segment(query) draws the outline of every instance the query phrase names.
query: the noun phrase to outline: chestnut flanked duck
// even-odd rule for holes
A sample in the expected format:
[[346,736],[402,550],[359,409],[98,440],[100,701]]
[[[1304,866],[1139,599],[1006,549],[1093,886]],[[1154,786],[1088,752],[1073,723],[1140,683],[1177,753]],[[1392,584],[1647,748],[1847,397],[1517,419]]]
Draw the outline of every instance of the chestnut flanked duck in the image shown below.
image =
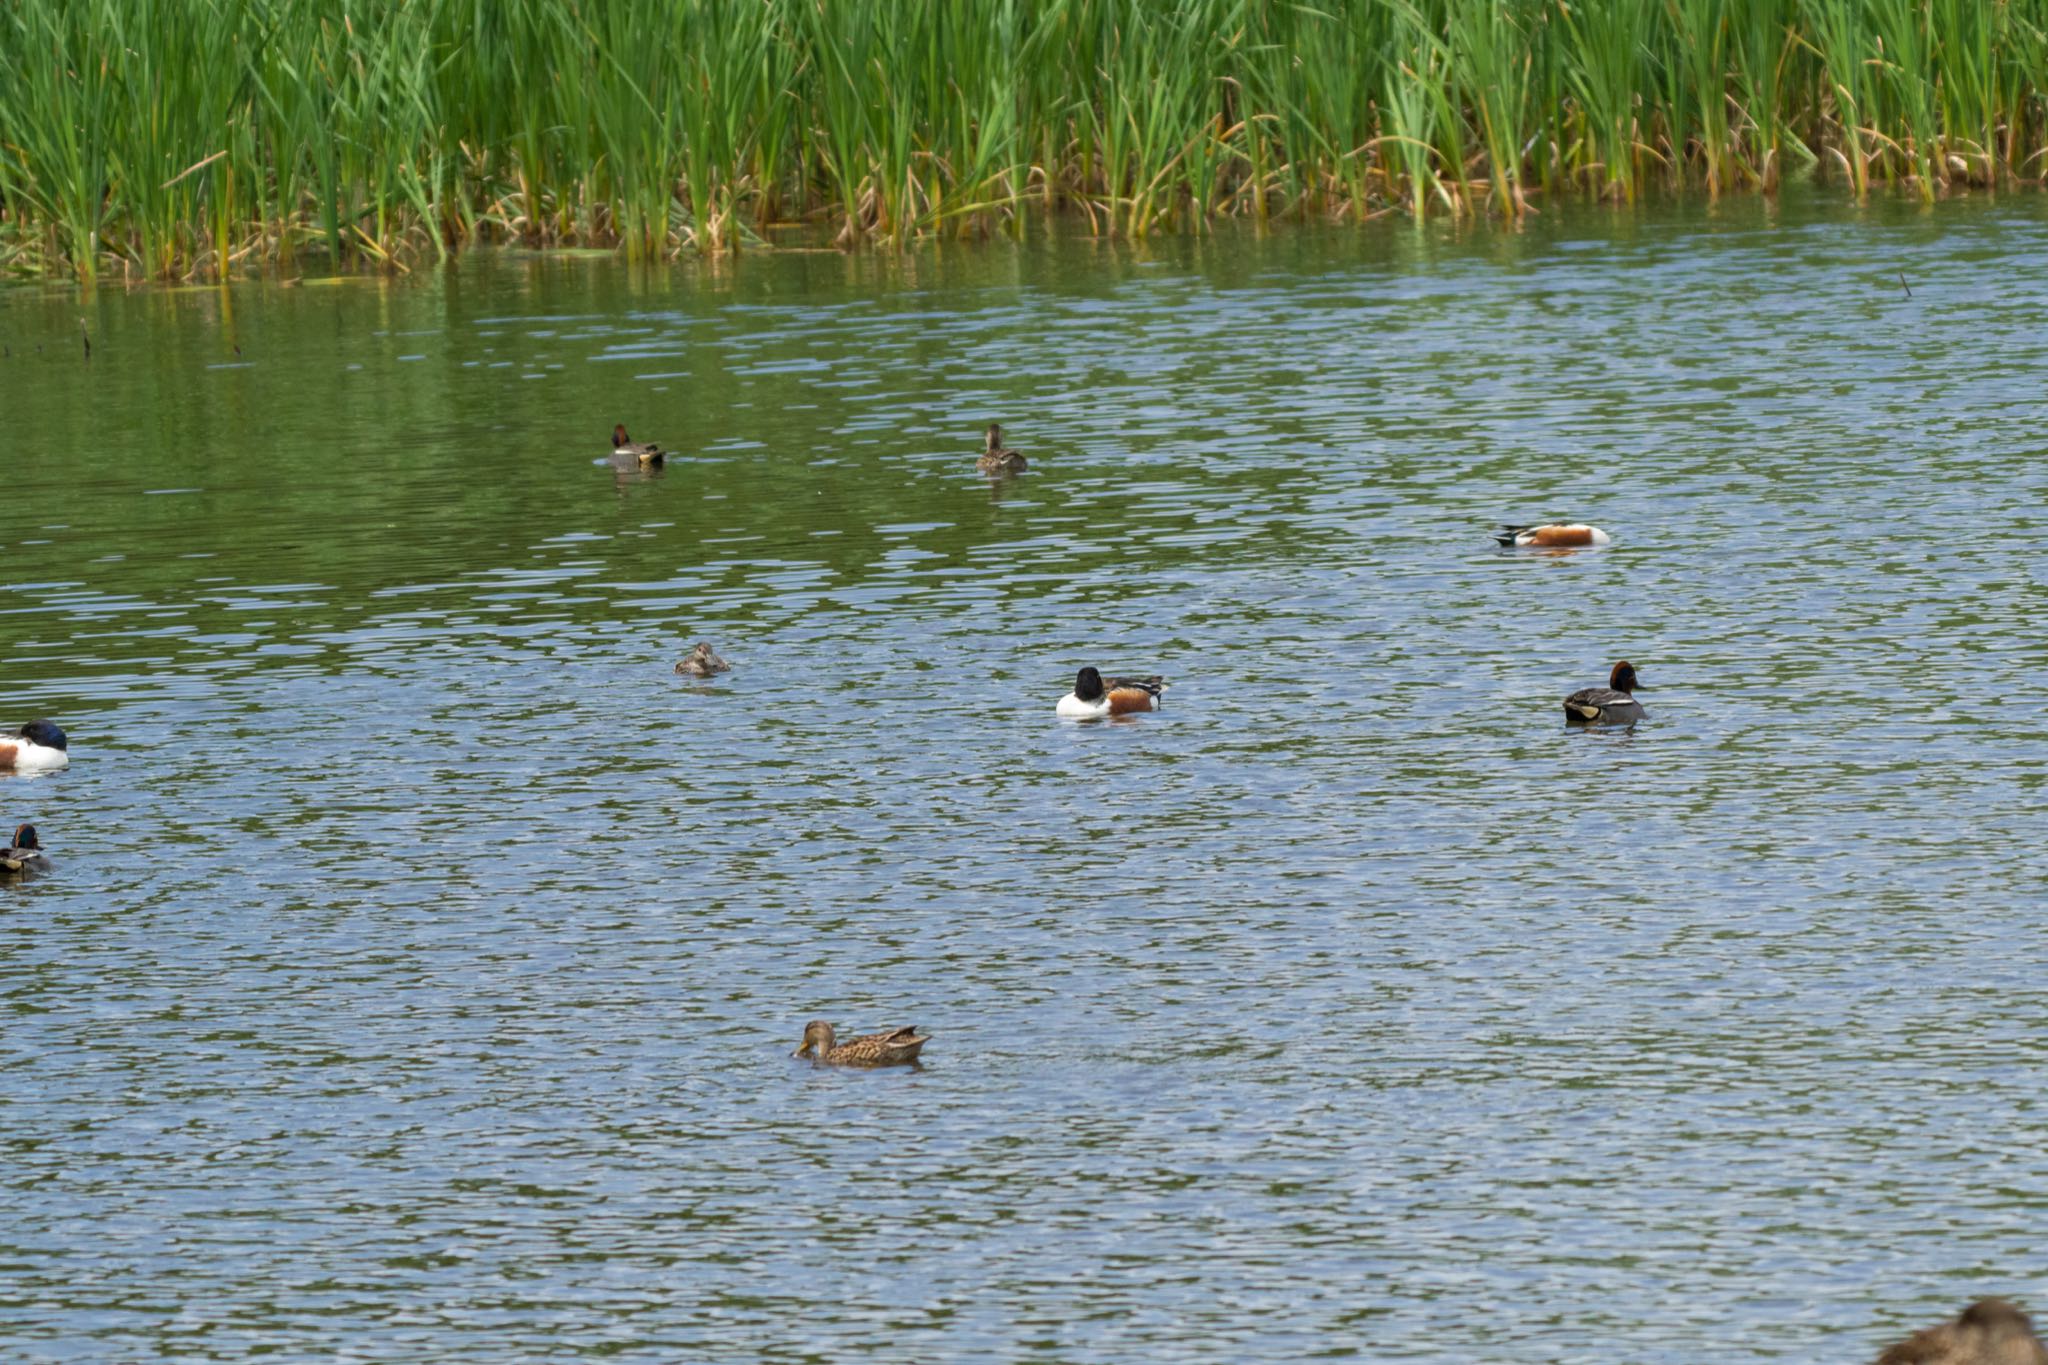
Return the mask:
[[1563,703],[1568,722],[1583,724],[1629,724],[1646,717],[1646,712],[1631,694],[1640,686],[1634,666],[1626,660],[1614,664],[1608,686],[1583,689],[1568,696]]
[[68,739],[63,730],[50,720],[34,720],[22,725],[10,734],[0,735],[0,770],[29,771],[63,768],[68,765]]
[[656,444],[631,441],[623,424],[616,424],[612,434],[612,452],[614,460],[621,462],[633,461],[642,466],[660,466],[665,458],[665,452]]
[[17,874],[46,872],[50,870],[50,862],[43,850],[33,825],[25,823],[17,827],[8,846],[0,852],[0,874]]
[[986,475],[1001,475],[1019,473],[1027,468],[1027,459],[1021,452],[1004,447],[1002,429],[999,424],[990,423],[985,432],[985,448],[977,462],[977,471]]
[[1091,719],[1153,710],[1159,703],[1160,694],[1167,686],[1166,680],[1157,674],[1146,677],[1104,677],[1096,668],[1089,666],[1078,671],[1073,691],[1059,700],[1056,710],[1059,716],[1077,719]]
[[708,678],[717,673],[730,671],[730,664],[715,653],[707,642],[699,642],[675,667],[676,674],[699,678]]
[[799,1058],[809,1056],[816,1062],[836,1066],[872,1067],[915,1063],[929,1036],[918,1034],[915,1026],[903,1027],[854,1038],[837,1044],[832,1024],[814,1020],[805,1027],[801,1046],[791,1055]]
[[2013,1303],[1989,1297],[1972,1304],[1954,1319],[1922,1330],[1882,1351],[1873,1365],[2048,1365],[2048,1350],[2035,1335],[2029,1317]]
[[1503,524],[1502,529],[1493,536],[1503,548],[1565,548],[1606,546],[1612,542],[1609,534],[1600,528],[1581,523],[1546,523],[1534,525]]

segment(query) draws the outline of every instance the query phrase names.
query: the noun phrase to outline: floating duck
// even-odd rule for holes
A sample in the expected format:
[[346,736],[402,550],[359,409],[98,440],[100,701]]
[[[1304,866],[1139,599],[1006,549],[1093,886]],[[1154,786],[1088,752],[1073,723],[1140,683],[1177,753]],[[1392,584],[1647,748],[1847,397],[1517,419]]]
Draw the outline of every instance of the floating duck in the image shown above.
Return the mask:
[[719,672],[730,671],[730,664],[715,653],[707,642],[699,642],[686,656],[675,665],[676,674],[700,678],[708,678]]
[[1523,548],[1565,548],[1609,545],[1611,538],[1603,529],[1581,523],[1549,523],[1523,526],[1503,524],[1501,531],[1493,536],[1502,547]]
[[1069,718],[1090,719],[1155,709],[1160,694],[1168,684],[1159,674],[1144,678],[1122,677],[1104,678],[1095,667],[1090,666],[1079,669],[1073,691],[1060,699],[1056,707],[1058,715]]
[[986,430],[984,451],[977,460],[977,471],[985,475],[1005,475],[1019,473],[1027,468],[1027,460],[1021,452],[1004,447],[1000,424],[990,423]]
[[2029,1317],[2011,1302],[1989,1297],[1967,1307],[1956,1319],[1922,1330],[1882,1351],[1873,1365],[2048,1365],[2048,1352],[2033,1331]]
[[612,454],[615,461],[633,460],[642,466],[660,466],[665,458],[665,452],[658,445],[650,443],[638,443],[631,441],[623,424],[616,424],[612,434]]
[[1639,685],[1634,665],[1622,660],[1613,666],[1608,687],[1583,689],[1570,695],[1563,704],[1569,723],[1630,724],[1645,717],[1647,712],[1631,695]]
[[39,842],[34,825],[25,823],[18,826],[8,847],[0,851],[0,874],[13,874],[47,872],[51,865]]
[[823,1021],[813,1021],[805,1027],[802,1044],[791,1056],[800,1057],[811,1056],[814,1061],[830,1065],[868,1067],[915,1063],[929,1036],[918,1035],[914,1025],[854,1038],[842,1044],[836,1043],[833,1025]]
[[68,740],[63,730],[49,720],[34,720],[22,725],[10,734],[0,735],[0,770],[31,771],[61,768],[68,765]]

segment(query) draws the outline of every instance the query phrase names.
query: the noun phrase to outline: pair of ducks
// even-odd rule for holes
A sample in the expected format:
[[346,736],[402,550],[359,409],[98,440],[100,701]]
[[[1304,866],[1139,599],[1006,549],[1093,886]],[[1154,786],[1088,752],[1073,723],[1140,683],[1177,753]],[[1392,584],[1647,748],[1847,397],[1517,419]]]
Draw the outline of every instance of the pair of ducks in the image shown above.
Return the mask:
[[[984,449],[977,461],[977,471],[987,475],[1006,475],[1021,472],[1029,465],[1023,453],[1004,447],[1002,430],[999,424],[992,423],[986,428]],[[664,465],[666,453],[658,444],[632,441],[623,423],[615,424],[612,434],[612,459],[615,464],[654,468]]]
[[[1059,700],[1056,709],[1058,716],[1073,719],[1093,719],[1154,710],[1168,684],[1162,676],[1105,678],[1095,667],[1080,668],[1073,691]],[[1646,711],[1631,693],[1641,685],[1634,666],[1624,659],[1612,668],[1608,687],[1584,688],[1568,696],[1563,703],[1568,723],[1579,724],[1626,725],[1646,717]]]
[[[1624,660],[1614,665],[1607,687],[1582,689],[1565,698],[1564,707],[1569,724],[1627,725],[1644,718],[1647,713],[1631,694],[1640,685],[1634,665]],[[1611,536],[1600,528],[1582,523],[1547,523],[1530,525],[1504,524],[1494,538],[1503,548],[1551,549],[1606,546],[1611,543]]]

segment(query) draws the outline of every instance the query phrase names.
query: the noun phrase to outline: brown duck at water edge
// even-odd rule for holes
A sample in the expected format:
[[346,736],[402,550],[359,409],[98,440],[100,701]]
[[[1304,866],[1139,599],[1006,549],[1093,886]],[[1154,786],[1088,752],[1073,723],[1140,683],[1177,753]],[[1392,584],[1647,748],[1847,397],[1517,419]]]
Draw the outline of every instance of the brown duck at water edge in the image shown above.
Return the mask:
[[1005,448],[1000,424],[990,423],[985,432],[985,448],[977,463],[978,472],[988,475],[1013,474],[1027,469],[1027,460],[1021,452]]
[[2029,1317],[2011,1302],[1988,1297],[1967,1307],[1956,1319],[1922,1330],[1882,1351],[1873,1365],[2048,1365],[2048,1351],[2034,1334]]
[[815,1061],[830,1065],[869,1067],[915,1063],[929,1036],[919,1036],[914,1025],[854,1038],[842,1044],[836,1043],[832,1025],[823,1021],[813,1021],[806,1026],[801,1045],[791,1056],[800,1057],[811,1056]]

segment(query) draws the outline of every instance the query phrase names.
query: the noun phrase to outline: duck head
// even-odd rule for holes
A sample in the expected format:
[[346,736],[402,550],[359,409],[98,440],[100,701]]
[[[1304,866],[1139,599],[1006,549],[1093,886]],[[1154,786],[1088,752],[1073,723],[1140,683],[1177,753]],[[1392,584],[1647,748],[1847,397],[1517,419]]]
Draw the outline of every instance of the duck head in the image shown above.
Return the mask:
[[1074,688],[1074,696],[1082,702],[1092,702],[1098,700],[1104,695],[1105,691],[1100,673],[1094,666],[1085,666],[1078,671]]
[[20,825],[14,833],[11,845],[11,849],[25,851],[42,849],[34,825],[25,823]]
[[612,445],[615,450],[628,444],[629,438],[626,428],[621,424],[615,424],[612,434]]
[[1635,667],[1627,661],[1621,661],[1614,665],[1610,679],[1610,689],[1624,693],[1630,693],[1641,688]]
[[68,750],[68,740],[63,730],[50,720],[33,720],[19,727],[16,735],[39,745],[60,750]]
[[801,1058],[809,1054],[821,1060],[835,1045],[834,1027],[823,1021],[814,1021],[806,1025],[800,1047],[791,1056]]
[[1003,450],[1003,440],[1002,429],[999,424],[990,423],[986,429],[985,436],[986,450],[992,454]]

